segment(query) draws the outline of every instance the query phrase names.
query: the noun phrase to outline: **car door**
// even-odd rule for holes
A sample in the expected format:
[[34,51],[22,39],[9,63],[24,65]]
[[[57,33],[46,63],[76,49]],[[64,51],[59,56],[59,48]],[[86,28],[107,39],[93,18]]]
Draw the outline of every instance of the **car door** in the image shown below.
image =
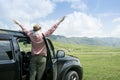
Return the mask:
[[47,39],[48,49],[49,47],[49,53],[48,51],[49,55],[48,53],[49,57],[49,60],[48,60],[50,64],[47,66],[51,66],[51,73],[52,79],[50,80],[56,80],[57,78],[57,59],[55,55],[55,52],[54,47],[50,39]]
[[19,77],[15,75],[19,75],[20,74],[16,74],[17,70],[17,68],[16,63],[14,59],[13,50],[12,41],[9,37],[3,38],[3,36],[1,37],[0,35],[0,80],[19,80],[17,78]]
[[56,80],[57,76],[57,59],[55,58],[54,47],[51,41],[49,40],[51,39],[45,38],[44,34],[43,37],[43,38],[45,42],[47,50],[47,62],[46,67],[47,79],[45,80]]

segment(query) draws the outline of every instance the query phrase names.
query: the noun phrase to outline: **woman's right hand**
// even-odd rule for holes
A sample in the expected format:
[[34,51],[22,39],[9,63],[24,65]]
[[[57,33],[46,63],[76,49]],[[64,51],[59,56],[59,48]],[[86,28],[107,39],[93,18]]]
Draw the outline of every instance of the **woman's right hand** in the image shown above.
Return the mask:
[[13,20],[14,23],[19,25],[19,21],[15,20]]

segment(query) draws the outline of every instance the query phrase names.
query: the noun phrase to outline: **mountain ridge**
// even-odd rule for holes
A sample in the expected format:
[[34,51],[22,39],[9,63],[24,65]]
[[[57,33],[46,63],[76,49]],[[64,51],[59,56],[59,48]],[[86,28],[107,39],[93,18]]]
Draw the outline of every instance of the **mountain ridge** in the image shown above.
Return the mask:
[[120,38],[108,37],[101,38],[97,37],[90,38],[88,37],[69,37],[69,38],[64,36],[58,35],[51,35],[50,38],[51,39],[55,41],[67,43],[76,44],[84,44],[91,45],[104,46],[109,46],[116,47],[120,47]]

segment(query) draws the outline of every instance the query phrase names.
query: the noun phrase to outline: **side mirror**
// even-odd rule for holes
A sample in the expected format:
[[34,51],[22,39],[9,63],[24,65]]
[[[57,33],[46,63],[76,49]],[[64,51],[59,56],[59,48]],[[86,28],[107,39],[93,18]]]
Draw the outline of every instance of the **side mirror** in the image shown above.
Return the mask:
[[57,56],[57,58],[61,58],[65,57],[65,52],[62,50],[57,50],[56,58]]

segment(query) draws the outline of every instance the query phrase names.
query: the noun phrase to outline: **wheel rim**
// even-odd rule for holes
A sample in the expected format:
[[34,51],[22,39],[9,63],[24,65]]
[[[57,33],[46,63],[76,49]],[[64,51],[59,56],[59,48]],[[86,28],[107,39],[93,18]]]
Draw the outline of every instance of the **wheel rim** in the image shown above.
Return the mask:
[[79,76],[77,72],[75,71],[72,71],[68,72],[64,79],[65,80],[79,80]]
[[70,80],[77,80],[78,79],[76,75],[71,75],[71,76]]

